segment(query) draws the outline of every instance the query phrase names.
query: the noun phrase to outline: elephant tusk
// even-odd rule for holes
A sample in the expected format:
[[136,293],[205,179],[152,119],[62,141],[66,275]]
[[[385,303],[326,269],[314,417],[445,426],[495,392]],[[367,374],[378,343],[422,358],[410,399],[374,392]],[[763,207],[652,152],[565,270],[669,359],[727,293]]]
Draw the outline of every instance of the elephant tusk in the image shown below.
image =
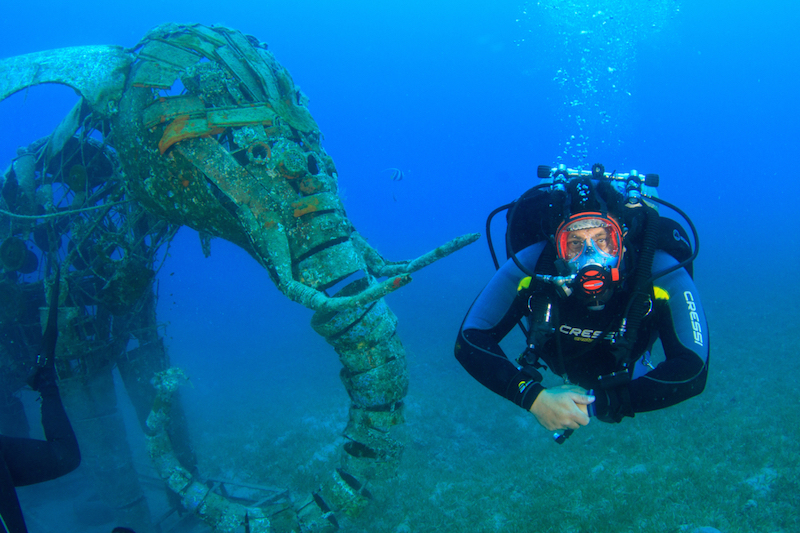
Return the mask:
[[413,260],[405,262],[386,264],[378,270],[378,276],[391,276],[399,274],[410,274],[419,270],[449,255],[474,242],[480,238],[480,233],[469,233],[454,239],[432,250]]
[[410,275],[404,274],[394,276],[380,283],[375,284],[355,295],[344,297],[329,297],[322,292],[296,281],[289,281],[281,289],[290,299],[310,309],[320,312],[336,312],[365,305],[381,298],[407,284],[411,281]]
[[369,287],[356,295],[343,297],[330,297],[320,291],[294,280],[282,284],[281,290],[291,299],[315,311],[328,312],[336,312],[365,305],[381,298],[407,284],[411,281],[410,274],[419,270],[449,255],[474,242],[480,238],[480,233],[470,233],[453,239],[413,260],[399,263],[384,264],[376,269],[379,277],[388,277],[388,279]]

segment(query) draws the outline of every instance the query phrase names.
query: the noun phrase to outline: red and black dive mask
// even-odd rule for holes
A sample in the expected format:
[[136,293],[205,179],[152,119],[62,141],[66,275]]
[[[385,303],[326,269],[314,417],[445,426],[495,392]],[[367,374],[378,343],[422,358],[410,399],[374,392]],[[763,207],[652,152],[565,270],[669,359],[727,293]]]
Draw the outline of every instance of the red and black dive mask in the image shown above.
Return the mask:
[[598,212],[585,212],[570,217],[563,222],[556,231],[555,239],[558,257],[566,264],[570,272],[575,278],[571,284],[571,288],[592,299],[598,299],[607,294],[620,280],[619,269],[621,265],[623,252],[622,231],[619,225],[613,218]]

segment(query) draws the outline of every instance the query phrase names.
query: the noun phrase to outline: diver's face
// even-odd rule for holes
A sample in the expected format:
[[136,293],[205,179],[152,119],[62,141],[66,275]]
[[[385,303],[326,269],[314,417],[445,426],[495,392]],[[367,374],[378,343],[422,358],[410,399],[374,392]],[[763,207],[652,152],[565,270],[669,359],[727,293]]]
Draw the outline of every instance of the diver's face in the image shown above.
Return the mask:
[[606,228],[599,227],[597,228],[591,228],[572,231],[568,235],[566,243],[567,260],[572,259],[581,254],[585,245],[591,246],[590,238],[599,250],[609,254],[613,254],[612,246]]

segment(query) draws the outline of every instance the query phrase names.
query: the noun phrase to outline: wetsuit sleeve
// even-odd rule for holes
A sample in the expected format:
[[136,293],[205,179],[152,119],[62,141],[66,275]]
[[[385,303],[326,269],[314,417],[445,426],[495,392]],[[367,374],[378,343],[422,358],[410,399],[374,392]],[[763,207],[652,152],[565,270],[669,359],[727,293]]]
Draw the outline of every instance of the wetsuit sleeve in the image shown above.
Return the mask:
[[[520,279],[525,276],[513,262],[509,260],[496,274],[474,302],[467,314],[459,332],[455,347],[455,357],[470,375],[487,388],[526,409],[530,407],[543,388],[538,382],[542,379],[534,372],[521,369],[508,358],[498,344],[525,314],[526,306],[517,295],[517,289]],[[535,265],[544,246],[542,242],[520,251],[517,258],[526,265]]]
[[[707,322],[699,294],[692,279],[683,268],[656,280],[655,286],[655,307],[658,332],[666,358],[653,370],[631,381],[630,386],[631,406],[634,412],[646,412],[671,406],[697,395],[704,391],[708,370],[709,348],[709,338]],[[654,269],[662,269],[676,263],[674,259],[659,251]]]

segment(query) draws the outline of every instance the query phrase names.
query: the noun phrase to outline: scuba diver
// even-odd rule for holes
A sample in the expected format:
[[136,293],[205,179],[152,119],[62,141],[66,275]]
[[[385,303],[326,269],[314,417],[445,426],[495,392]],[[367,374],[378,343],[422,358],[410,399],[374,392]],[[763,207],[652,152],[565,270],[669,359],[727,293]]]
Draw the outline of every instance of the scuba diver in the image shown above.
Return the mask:
[[25,533],[27,529],[14,487],[33,484],[54,479],[73,471],[79,466],[81,459],[78,443],[61,401],[57,383],[57,376],[55,368],[55,349],[58,332],[57,324],[60,272],[57,268],[56,279],[51,297],[48,319],[42,341],[42,347],[35,369],[28,382],[32,389],[40,393],[42,422],[46,441],[0,435],[0,533]]
[[[545,181],[511,203],[494,210],[487,221],[487,236],[497,272],[472,304],[461,326],[455,347],[456,360],[481,384],[532,413],[543,427],[555,433],[556,442],[561,443],[577,428],[587,425],[593,416],[604,422],[620,422],[625,416],[669,407],[703,392],[708,372],[709,342],[706,318],[692,276],[692,263],[698,252],[698,235],[691,221],[679,208],[656,197],[657,175],[607,173],[599,163],[589,171],[540,166],[538,176]],[[507,209],[506,249],[509,260],[500,267],[492,246],[490,228],[492,216]],[[526,335],[527,347],[514,364],[498,344],[518,324]],[[694,250],[683,227],[674,220],[660,216],[653,203],[663,204],[682,216],[693,232]],[[563,385],[544,388],[540,369],[549,369],[564,380]],[[661,341],[665,359],[657,363],[650,357],[655,340]]]

